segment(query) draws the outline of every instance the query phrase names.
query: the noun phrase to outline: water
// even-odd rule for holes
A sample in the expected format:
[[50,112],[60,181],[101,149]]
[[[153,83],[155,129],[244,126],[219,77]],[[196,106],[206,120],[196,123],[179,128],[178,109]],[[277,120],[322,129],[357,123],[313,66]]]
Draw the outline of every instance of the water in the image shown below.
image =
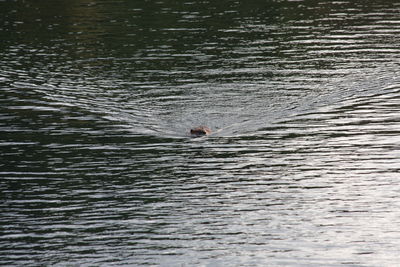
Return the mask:
[[[0,69],[0,212],[0,266],[111,266],[115,265],[210,266],[396,266],[400,260],[400,212],[398,180],[400,176],[400,83],[399,78],[400,4],[394,1],[254,1],[243,3],[235,1],[85,1],[16,1],[0,1],[1,18]],[[189,128],[204,124],[215,130],[211,136],[193,139],[188,136]]]

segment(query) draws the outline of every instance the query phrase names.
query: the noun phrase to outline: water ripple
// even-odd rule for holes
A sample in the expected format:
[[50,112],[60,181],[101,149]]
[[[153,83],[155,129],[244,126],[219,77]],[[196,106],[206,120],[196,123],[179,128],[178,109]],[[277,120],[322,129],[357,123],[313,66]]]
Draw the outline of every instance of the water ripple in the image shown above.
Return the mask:
[[[399,5],[390,1],[285,1],[244,3],[234,2],[148,2],[104,1],[64,3],[57,6],[16,0],[0,6],[2,31],[0,79],[0,265],[103,266],[121,265],[300,266],[396,266],[400,260],[398,255],[400,217],[397,186],[400,169],[400,123],[398,108],[400,104],[400,82],[398,78]],[[189,128],[204,124],[213,129],[211,136],[190,139]]]

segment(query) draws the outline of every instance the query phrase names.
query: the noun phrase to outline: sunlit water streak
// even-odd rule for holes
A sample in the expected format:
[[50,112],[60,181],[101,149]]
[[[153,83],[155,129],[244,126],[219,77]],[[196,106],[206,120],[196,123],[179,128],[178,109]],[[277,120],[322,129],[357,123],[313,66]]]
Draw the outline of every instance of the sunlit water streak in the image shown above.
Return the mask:
[[[398,108],[400,104],[399,57],[399,5],[388,1],[350,2],[346,1],[315,3],[304,1],[270,2],[267,9],[262,2],[254,5],[237,3],[219,4],[187,2],[178,5],[164,1],[139,3],[97,1],[66,5],[68,13],[27,2],[17,1],[9,5],[1,4],[3,26],[0,75],[0,193],[0,265],[103,266],[117,265],[300,266],[395,266],[400,260],[398,255],[400,216],[397,182],[400,171],[400,124]],[[206,138],[189,138],[188,129],[201,124],[209,125],[215,132]],[[29,25],[37,25],[33,32]]]

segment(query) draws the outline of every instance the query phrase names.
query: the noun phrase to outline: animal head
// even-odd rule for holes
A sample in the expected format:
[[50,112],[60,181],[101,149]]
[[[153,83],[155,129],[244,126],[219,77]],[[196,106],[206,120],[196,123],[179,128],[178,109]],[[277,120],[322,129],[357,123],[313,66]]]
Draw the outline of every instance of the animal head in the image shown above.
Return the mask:
[[194,128],[190,130],[191,135],[194,136],[201,136],[208,135],[212,132],[211,131],[208,127],[204,126],[200,126],[195,128]]

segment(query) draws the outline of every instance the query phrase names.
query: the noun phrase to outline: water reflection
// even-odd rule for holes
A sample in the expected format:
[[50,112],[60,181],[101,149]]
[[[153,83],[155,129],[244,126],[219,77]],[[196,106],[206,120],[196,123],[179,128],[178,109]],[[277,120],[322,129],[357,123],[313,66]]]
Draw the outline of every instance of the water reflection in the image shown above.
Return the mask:
[[[0,192],[0,264],[7,265],[180,265],[328,266],[353,265],[394,266],[398,263],[399,217],[396,183],[399,175],[399,119],[400,89],[398,77],[398,5],[392,1],[305,1],[201,2],[73,1],[56,5],[18,0],[0,3],[2,30],[0,81]],[[189,138],[187,130],[196,125],[208,125],[215,132],[207,138]]]

